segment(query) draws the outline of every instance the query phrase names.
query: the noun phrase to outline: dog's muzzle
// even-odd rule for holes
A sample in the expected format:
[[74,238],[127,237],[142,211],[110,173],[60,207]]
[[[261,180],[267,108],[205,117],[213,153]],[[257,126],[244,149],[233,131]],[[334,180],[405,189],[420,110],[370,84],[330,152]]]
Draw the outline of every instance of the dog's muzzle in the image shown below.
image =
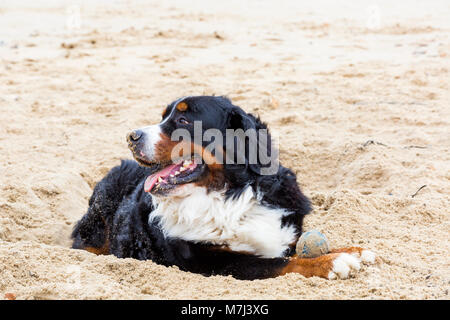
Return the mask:
[[142,142],[144,139],[144,132],[140,130],[134,130],[129,133],[128,133],[126,138],[128,143],[128,146],[133,153],[135,153],[136,150],[142,147]]
[[158,162],[156,158],[155,151],[156,145],[161,141],[160,133],[160,129],[158,125],[155,125],[133,130],[129,133],[128,133],[126,138],[128,143],[128,146],[132,153],[135,159],[142,164],[146,165]]

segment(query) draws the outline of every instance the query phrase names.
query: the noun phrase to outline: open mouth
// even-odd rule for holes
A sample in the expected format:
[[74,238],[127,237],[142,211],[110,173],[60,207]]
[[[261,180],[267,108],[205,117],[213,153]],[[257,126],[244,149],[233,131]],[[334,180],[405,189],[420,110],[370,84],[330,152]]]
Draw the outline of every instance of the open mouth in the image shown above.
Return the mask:
[[206,166],[202,164],[199,164],[192,160],[180,160],[179,162],[166,165],[160,170],[147,177],[144,186],[144,191],[154,194],[163,193],[175,188],[179,185],[189,183],[198,180],[203,173]]

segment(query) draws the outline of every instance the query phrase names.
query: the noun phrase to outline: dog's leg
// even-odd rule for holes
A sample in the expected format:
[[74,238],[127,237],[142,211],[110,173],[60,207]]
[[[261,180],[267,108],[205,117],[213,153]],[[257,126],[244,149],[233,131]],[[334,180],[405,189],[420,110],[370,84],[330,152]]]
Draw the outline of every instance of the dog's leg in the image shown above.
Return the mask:
[[102,181],[94,192],[91,198],[90,205],[87,212],[76,225],[72,234],[73,242],[72,247],[76,249],[83,249],[96,254],[109,254],[109,232],[111,224],[111,217],[107,216],[108,212],[104,212],[104,204],[109,202],[107,197],[102,191]]
[[[364,249],[358,250],[354,247],[335,250],[331,253],[314,258],[306,258],[292,257],[285,267],[280,270],[280,276],[292,272],[301,274],[306,277],[317,276],[328,279],[345,279],[352,275],[354,272],[359,271],[361,259],[369,256],[373,257],[372,261],[374,261],[375,257],[374,253]],[[370,252],[370,254],[365,253],[365,251]]]
[[[257,279],[272,278],[284,275],[290,273],[299,273],[306,277],[311,277],[316,276],[328,279],[346,279],[360,269],[361,258],[354,255],[353,252],[337,252],[331,253],[314,258],[300,258],[295,255],[291,257],[265,258],[243,253],[228,251],[222,249],[212,248],[205,250],[195,244],[190,247],[190,256],[195,259],[183,270],[210,275],[218,274],[225,275],[231,275],[239,279],[250,280]],[[182,267],[184,264],[177,264]]]
[[353,271],[359,271],[360,267],[360,262],[358,258],[346,253],[333,253],[313,258],[304,258],[292,257],[286,267],[281,270],[280,275],[283,275],[289,273],[299,273],[306,277],[316,276],[328,279],[338,279],[336,278],[344,279],[348,278]]
[[95,187],[92,195],[89,201],[89,207],[87,212],[77,224],[72,232],[73,243],[72,247],[76,249],[83,249],[96,254],[110,254],[110,237],[114,219],[117,210],[124,198],[128,197],[134,190],[140,181],[145,177],[147,169],[139,167],[137,163],[133,161],[122,161],[121,165],[114,167]]

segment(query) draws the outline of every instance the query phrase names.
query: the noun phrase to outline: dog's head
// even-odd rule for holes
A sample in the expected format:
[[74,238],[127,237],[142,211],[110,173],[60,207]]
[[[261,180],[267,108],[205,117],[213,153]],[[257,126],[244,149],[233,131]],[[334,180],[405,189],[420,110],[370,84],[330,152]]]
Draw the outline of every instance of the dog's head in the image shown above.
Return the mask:
[[256,180],[258,175],[276,173],[278,168],[276,154],[273,150],[266,125],[252,115],[245,112],[239,107],[232,104],[230,100],[224,97],[206,96],[197,96],[178,99],[167,106],[162,114],[162,121],[158,124],[131,131],[127,136],[128,145],[134,157],[141,165],[152,167],[156,171],[146,179],[144,188],[146,192],[161,196],[178,194],[180,190],[188,191],[190,185],[202,186],[212,190],[224,189],[231,190],[236,190]]

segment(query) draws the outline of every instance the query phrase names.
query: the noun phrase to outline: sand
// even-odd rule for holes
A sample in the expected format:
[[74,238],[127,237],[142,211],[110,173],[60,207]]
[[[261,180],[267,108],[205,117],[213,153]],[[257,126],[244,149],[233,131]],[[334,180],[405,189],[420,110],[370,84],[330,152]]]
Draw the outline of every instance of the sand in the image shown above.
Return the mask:
[[[84,1],[26,1],[3,0],[0,9],[0,299],[180,299],[449,299],[450,275],[449,241],[450,169],[450,38],[450,7],[447,1],[388,1],[345,3],[331,1],[313,1],[301,4],[293,1],[196,1],[188,5],[184,2]],[[226,95],[246,110],[260,115],[279,139],[281,162],[296,171],[301,188],[313,200],[314,212],[306,218],[305,230],[317,229],[326,234],[332,247],[358,245],[375,251],[379,257],[376,265],[364,267],[353,279],[332,281],[292,274],[268,280],[242,281],[220,276],[207,277],[157,265],[151,262],[97,255],[71,249],[69,235],[74,224],[86,212],[89,197],[96,182],[122,159],[131,157],[124,136],[130,129],[158,122],[164,105],[181,96],[200,94]]]

